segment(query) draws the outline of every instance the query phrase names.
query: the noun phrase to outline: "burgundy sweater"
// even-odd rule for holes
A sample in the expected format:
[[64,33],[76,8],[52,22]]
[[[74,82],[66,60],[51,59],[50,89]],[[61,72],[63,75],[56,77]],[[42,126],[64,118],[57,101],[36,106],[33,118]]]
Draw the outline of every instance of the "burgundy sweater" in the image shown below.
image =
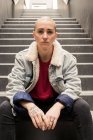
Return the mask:
[[53,89],[49,81],[48,69],[49,67],[50,61],[46,62],[42,62],[39,58],[40,64],[40,70],[39,77],[38,81],[36,85],[30,93],[32,98],[37,99],[44,101],[53,97],[58,94],[53,90]]

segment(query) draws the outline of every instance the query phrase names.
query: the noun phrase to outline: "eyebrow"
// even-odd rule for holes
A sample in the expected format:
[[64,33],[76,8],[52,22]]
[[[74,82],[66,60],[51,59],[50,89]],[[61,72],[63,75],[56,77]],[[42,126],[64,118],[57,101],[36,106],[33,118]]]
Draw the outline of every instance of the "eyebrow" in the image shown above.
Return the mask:
[[[34,32],[36,30],[45,30],[44,28],[36,28],[38,29],[34,28]],[[50,28],[46,30],[50,30],[52,31],[55,30],[56,32],[56,28],[52,28],[50,29]]]

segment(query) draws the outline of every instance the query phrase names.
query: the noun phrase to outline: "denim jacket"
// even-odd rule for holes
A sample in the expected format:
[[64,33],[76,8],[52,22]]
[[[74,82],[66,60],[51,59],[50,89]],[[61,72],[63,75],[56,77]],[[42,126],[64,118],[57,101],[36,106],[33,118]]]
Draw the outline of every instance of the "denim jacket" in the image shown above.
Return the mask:
[[[49,81],[54,90],[58,93],[58,96],[56,100],[60,101],[62,103],[67,107],[71,107],[74,101],[79,98],[79,94],[81,93],[81,82],[79,78],[78,77],[78,73],[76,59],[73,55],[62,48],[60,44],[56,39],[54,43],[53,42],[54,48],[54,49],[50,64],[49,69]],[[8,76],[8,82],[9,80],[7,87],[6,86],[7,95],[11,95],[11,101],[12,105],[17,104],[20,102],[18,101],[24,100],[34,102],[29,93],[35,86],[38,80],[39,76],[39,62],[37,48],[37,44],[34,40],[34,42],[32,42],[29,48],[22,51],[16,54],[15,62],[14,67],[13,67],[11,72]]]

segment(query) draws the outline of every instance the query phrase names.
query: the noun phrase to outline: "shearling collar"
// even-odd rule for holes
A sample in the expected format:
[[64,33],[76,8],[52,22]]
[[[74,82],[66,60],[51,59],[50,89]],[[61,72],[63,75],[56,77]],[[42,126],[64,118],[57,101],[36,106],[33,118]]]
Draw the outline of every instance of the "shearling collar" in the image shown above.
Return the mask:
[[[63,55],[61,54],[64,54],[62,50],[63,50],[61,46],[57,40],[55,40],[53,44],[54,46],[54,50],[51,61],[51,64],[59,67],[60,66],[62,65],[62,59]],[[26,59],[29,61],[35,61],[38,57],[37,44],[35,40],[32,44],[31,42],[31,44],[26,55]]]

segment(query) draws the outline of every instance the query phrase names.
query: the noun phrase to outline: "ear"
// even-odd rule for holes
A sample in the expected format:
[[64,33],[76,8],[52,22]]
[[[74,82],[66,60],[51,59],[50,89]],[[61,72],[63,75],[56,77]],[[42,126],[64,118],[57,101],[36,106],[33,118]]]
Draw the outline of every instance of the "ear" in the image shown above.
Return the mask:
[[35,38],[35,31],[33,31],[32,34],[33,38]]
[[58,36],[58,32],[56,32],[56,39]]

